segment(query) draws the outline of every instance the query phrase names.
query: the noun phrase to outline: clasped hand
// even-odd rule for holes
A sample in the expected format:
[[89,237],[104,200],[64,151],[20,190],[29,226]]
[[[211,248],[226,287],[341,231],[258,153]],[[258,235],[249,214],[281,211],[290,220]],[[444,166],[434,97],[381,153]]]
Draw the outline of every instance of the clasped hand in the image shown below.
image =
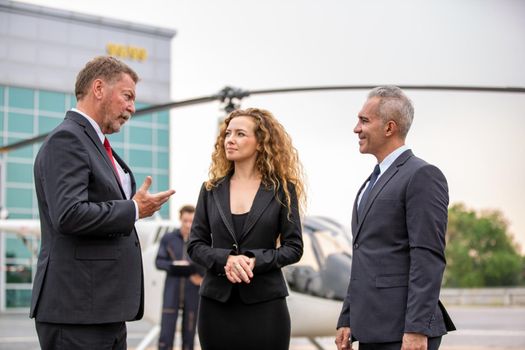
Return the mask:
[[224,267],[226,276],[230,282],[235,283],[240,283],[242,282],[249,283],[253,277],[253,270],[255,266],[255,258],[250,258],[244,255],[230,255],[227,260],[226,266]]

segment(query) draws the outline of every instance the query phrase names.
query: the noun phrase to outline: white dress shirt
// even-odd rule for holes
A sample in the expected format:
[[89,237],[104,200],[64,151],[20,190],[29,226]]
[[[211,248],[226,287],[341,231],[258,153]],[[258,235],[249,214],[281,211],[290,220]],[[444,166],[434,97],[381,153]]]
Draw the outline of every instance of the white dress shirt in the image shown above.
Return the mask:
[[[392,152],[386,157],[383,160],[379,165],[380,171],[380,173],[377,178],[375,184],[379,179],[402,153],[409,149],[409,147],[405,145],[403,145],[398,148]],[[365,185],[359,195],[358,202],[358,206],[360,202],[363,194],[364,194],[364,191],[368,185]]]

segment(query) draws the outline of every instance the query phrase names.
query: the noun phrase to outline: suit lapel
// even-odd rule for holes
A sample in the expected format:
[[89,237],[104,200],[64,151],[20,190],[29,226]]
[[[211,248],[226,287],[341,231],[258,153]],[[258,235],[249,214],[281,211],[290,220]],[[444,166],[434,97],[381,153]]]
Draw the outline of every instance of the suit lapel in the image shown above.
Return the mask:
[[244,237],[253,227],[262,214],[269,204],[274,197],[273,187],[269,187],[261,183],[253,201],[252,206],[247,217],[239,240],[241,241]]
[[[120,176],[117,172],[117,171],[113,165],[103,145],[102,146],[102,151],[104,159],[106,163],[109,167],[118,186],[124,198],[126,198],[125,193],[123,189],[121,181]],[[123,161],[117,157],[116,152],[114,152],[113,147],[112,149],[111,147],[113,156],[118,163],[122,166]],[[95,135],[97,138],[98,144],[100,145],[100,140],[96,134],[96,132],[95,131]],[[100,146],[99,148],[100,151]]]
[[119,191],[122,195],[122,198],[126,198],[125,194],[122,188],[120,181],[119,176],[116,172],[110,159],[103,145],[100,141],[100,139],[97,133],[93,128],[93,127],[87,119],[77,113],[72,111],[68,111],[65,117],[73,120],[79,124],[84,128],[84,131],[88,137],[93,143],[108,167],[112,174],[114,179],[113,184],[118,186]]
[[274,197],[274,192],[272,187],[268,187],[261,183],[255,197],[245,222],[242,232],[238,235],[239,239],[237,239],[234,229],[230,206],[230,181],[231,175],[229,175],[222,180],[212,192],[214,200],[220,215],[229,233],[232,237],[236,244],[243,239],[246,234],[250,231]]
[[[355,241],[361,230],[362,225],[367,215],[377,196],[388,183],[405,163],[413,154],[411,150],[407,150],[401,154],[387,170],[378,180],[372,189],[368,197],[367,203],[364,203],[365,206],[362,213],[362,217],[357,217],[357,229],[353,232],[357,233],[353,236]],[[353,215],[357,216],[357,211],[355,210]],[[365,186],[363,185],[361,189]],[[354,225],[351,226],[355,227]]]
[[234,230],[230,207],[230,181],[231,175],[226,176],[212,191],[213,198],[218,210],[221,217],[229,233],[236,244],[238,245]]
[[352,222],[351,224],[352,228],[352,232],[357,232],[358,216],[358,200],[360,195],[365,188],[366,185],[370,178],[370,176],[369,176],[362,185],[356,197],[355,197],[352,214]]

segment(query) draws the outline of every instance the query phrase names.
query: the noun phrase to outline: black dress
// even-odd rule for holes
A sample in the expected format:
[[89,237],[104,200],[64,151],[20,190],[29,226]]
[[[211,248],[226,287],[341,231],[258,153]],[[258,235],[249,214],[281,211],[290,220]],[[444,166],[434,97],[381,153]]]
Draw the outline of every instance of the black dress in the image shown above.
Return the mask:
[[[203,350],[282,350],[289,350],[290,336],[290,318],[286,302],[284,297],[253,304],[246,304],[241,301],[239,294],[239,286],[237,283],[232,289],[231,297],[224,303],[205,297],[201,297],[198,321],[199,340]],[[233,222],[236,235],[241,231],[248,213],[236,215],[232,214]]]

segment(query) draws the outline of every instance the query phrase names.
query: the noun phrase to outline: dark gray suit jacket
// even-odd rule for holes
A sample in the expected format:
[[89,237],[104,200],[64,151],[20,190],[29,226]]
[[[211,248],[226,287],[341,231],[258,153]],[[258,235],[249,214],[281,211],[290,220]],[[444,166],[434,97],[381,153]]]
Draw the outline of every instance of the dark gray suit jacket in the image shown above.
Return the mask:
[[[236,238],[230,208],[230,175],[219,182],[217,186],[208,192],[203,184],[199,197],[189,239],[188,254],[193,261],[205,267],[207,271],[200,289],[200,295],[223,302],[229,299],[233,285],[224,275],[224,267],[230,254],[242,254],[256,258],[253,278],[249,284],[243,283],[238,284],[240,297],[243,302],[250,304],[287,296],[288,290],[280,268],[299,261],[303,252],[302,230],[294,187],[290,187],[293,202],[289,219],[288,210],[284,205],[284,191],[277,191],[278,200],[273,188],[261,184],[246,220],[242,233]],[[276,250],[276,242],[279,237],[280,247]]]
[[[438,299],[444,270],[446,264],[444,252],[448,212],[448,187],[445,177],[439,169],[414,156],[411,150],[404,151],[378,180],[370,193],[360,218],[357,213],[357,197],[354,205],[352,221],[353,243],[353,259],[351,277],[348,291],[337,327],[350,326],[354,338],[364,343],[399,342],[405,332],[421,333],[431,337],[440,336],[456,328]],[[364,190],[366,181],[360,191]]]
[[[141,251],[138,237],[134,227],[135,219],[135,206],[133,201],[126,199],[110,160],[96,132],[87,119],[75,112],[68,111],[65,119],[44,141],[35,160],[34,173],[41,225],[42,242],[33,289],[30,316],[42,322],[77,324],[94,324],[140,319],[143,313],[143,280]],[[116,160],[131,177],[133,194],[135,191],[135,183],[131,171],[123,161],[114,153]]]

